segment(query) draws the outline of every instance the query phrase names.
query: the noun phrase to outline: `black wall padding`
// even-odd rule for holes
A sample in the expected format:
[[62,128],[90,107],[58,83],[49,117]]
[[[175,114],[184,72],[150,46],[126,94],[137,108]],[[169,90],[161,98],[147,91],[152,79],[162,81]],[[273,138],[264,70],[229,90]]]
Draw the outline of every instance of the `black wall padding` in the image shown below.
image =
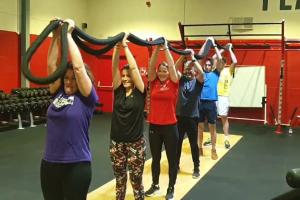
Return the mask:
[[108,45],[107,46],[100,49],[95,49],[91,48],[84,43],[84,41],[82,41],[76,36],[78,35],[73,35],[73,38],[75,42],[81,49],[90,54],[95,55],[99,55],[103,54],[107,52],[115,46],[116,42],[114,42]]
[[163,37],[158,38],[152,41],[149,41],[141,39],[134,35],[130,33],[127,39],[131,42],[137,45],[144,46],[152,46],[157,45],[164,44],[165,40]]
[[56,20],[57,21],[52,21],[42,32],[38,37],[32,44],[28,49],[25,54],[22,61],[22,71],[25,77],[32,82],[39,84],[49,84],[53,82],[59,78],[63,75],[67,68],[68,49],[67,34],[68,28],[68,24],[66,23],[63,24],[61,34],[61,47],[62,49],[61,62],[54,73],[45,78],[38,77],[34,77],[31,73],[28,64],[31,59],[32,56],[36,51],[43,41],[47,38],[49,34],[59,26],[60,21]]
[[72,35],[76,35],[83,39],[84,40],[92,44],[97,45],[107,45],[112,43],[116,43],[115,44],[120,41],[124,38],[125,34],[126,33],[122,32],[112,37],[110,37],[107,39],[98,39],[91,36],[87,34],[83,31],[81,30],[77,27],[76,26],[72,33]]
[[295,188],[300,188],[300,168],[294,168],[296,169],[292,169],[287,172],[286,177],[286,181],[290,187]]

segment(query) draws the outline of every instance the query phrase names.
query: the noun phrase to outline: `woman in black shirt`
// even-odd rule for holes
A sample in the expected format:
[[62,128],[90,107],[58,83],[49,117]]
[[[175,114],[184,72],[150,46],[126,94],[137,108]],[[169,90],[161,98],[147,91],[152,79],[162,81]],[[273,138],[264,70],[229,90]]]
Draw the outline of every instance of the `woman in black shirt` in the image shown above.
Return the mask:
[[[112,60],[112,64],[114,97],[113,112],[112,116],[111,129],[110,155],[113,169],[116,180],[116,199],[125,199],[127,178],[127,166],[129,171],[129,175],[135,199],[144,199],[144,189],[142,181],[145,159],[145,149],[146,145],[143,134],[143,130],[144,118],[143,114],[144,110],[145,88],[135,60],[126,43],[128,35],[127,33],[122,41],[122,44],[117,44],[114,49]],[[119,55],[121,46],[122,46],[128,63],[120,71],[119,66]]]

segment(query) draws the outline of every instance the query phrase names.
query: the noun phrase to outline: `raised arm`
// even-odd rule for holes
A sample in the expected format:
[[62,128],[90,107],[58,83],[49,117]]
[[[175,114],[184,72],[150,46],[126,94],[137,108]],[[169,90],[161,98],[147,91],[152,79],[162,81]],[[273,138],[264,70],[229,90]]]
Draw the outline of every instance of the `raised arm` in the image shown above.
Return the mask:
[[165,40],[164,49],[165,55],[168,65],[169,72],[171,81],[173,81],[175,83],[178,81],[177,70],[176,71],[175,66],[173,58],[170,52],[167,44],[167,40]]
[[222,56],[220,51],[215,43],[215,42],[214,38],[210,37],[212,42],[212,45],[215,51],[215,53],[213,57],[214,62],[213,65],[213,70],[215,70],[215,69],[219,71],[220,73],[224,67],[224,63],[225,64],[222,59]]
[[200,63],[201,60],[199,61],[195,58],[194,53],[195,52],[191,49],[186,49],[186,51],[190,51],[190,53],[191,61],[190,61],[197,73],[196,79],[200,82],[202,83],[204,80],[204,72],[202,67]]
[[209,53],[210,49],[215,46],[215,42],[213,37],[208,37],[202,46],[198,53],[198,55],[200,55],[202,57],[206,57]]
[[[55,72],[57,68],[57,63],[59,62],[60,58],[60,53],[59,55],[60,49],[60,42],[61,38],[60,37],[61,31],[61,27],[60,25],[57,29],[52,32],[52,37],[50,45],[48,50],[47,65],[47,69],[48,75],[49,75]],[[59,79],[56,80],[56,81],[50,84],[49,85],[49,89],[51,94],[54,94],[60,88],[61,84],[61,80]]]
[[182,73],[180,72],[180,68],[182,65],[186,60],[186,56],[182,55],[177,59],[177,60],[175,64],[175,67],[177,74],[179,80],[182,76]]
[[132,79],[135,86],[140,92],[144,93],[144,83],[141,76],[136,63],[135,59],[132,54],[127,44],[126,43],[127,38],[129,35],[130,34],[126,34],[122,41],[122,46],[123,46],[126,58],[129,65],[130,74]]
[[194,52],[191,53],[192,62],[194,63],[194,67],[197,73],[196,79],[201,83],[205,82],[204,81],[204,72],[202,67],[200,63],[202,61],[200,60],[198,61],[194,56]]
[[156,70],[155,65],[156,67],[159,52],[160,46],[156,46],[156,47],[150,59],[148,70],[148,79],[150,82],[154,80],[155,80],[156,76]]
[[232,49],[233,45],[230,43],[229,42],[226,46],[226,47],[228,50],[230,55],[231,61],[230,70],[229,68],[231,75],[234,75],[235,71],[235,68],[237,64],[237,59]]
[[79,90],[82,95],[86,97],[90,95],[92,88],[92,82],[89,77],[85,68],[83,60],[80,52],[76,44],[73,39],[71,34],[75,26],[74,20],[68,19],[64,21],[69,24],[68,29],[67,37],[69,48],[69,53],[70,57],[73,67],[73,69],[78,87]]
[[120,42],[116,44],[113,51],[112,60],[112,74],[113,84],[113,88],[114,90],[118,88],[121,84],[121,77],[119,67],[120,52],[121,44]]

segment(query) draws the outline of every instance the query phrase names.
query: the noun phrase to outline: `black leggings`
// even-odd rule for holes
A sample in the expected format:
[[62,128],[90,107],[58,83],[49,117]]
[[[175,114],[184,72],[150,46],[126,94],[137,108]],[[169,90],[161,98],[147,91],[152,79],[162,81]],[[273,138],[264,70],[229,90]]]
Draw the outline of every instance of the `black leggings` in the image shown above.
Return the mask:
[[152,163],[151,167],[152,171],[152,178],[153,184],[159,184],[160,166],[160,165],[162,146],[164,144],[168,161],[169,169],[169,187],[174,187],[176,181],[177,175],[177,153],[178,133],[177,124],[169,125],[158,125],[150,124],[149,131],[149,138],[150,148],[152,156]]
[[42,159],[40,172],[41,184],[43,195],[45,200],[86,200],[87,195],[91,180],[91,162],[66,163],[56,163],[48,162]]
[[192,157],[194,165],[194,169],[198,169],[200,164],[199,157],[198,139],[198,131],[197,127],[198,123],[197,118],[195,118],[179,116],[178,119],[178,128],[179,136],[178,147],[177,156],[178,166],[179,168],[181,153],[182,149],[182,145],[185,134],[186,133],[187,134],[190,145]]

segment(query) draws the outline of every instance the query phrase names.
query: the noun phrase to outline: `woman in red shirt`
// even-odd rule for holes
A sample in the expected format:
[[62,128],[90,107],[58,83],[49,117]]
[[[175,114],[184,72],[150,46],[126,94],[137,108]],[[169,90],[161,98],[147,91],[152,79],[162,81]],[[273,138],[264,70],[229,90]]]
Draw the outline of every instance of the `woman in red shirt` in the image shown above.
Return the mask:
[[[150,124],[149,127],[149,140],[152,157],[152,163],[151,167],[152,171],[152,184],[149,190],[144,194],[147,196],[154,196],[159,190],[160,163],[162,146],[164,144],[168,161],[169,169],[169,183],[166,196],[166,199],[174,199],[174,187],[177,176],[177,151],[178,135],[176,113],[176,105],[178,93],[178,78],[173,59],[166,42],[165,45],[157,46],[151,57],[148,75],[150,86],[150,110],[148,118]],[[157,62],[158,54],[160,49],[164,51],[167,62],[162,62],[158,67],[157,72],[155,68]]]

